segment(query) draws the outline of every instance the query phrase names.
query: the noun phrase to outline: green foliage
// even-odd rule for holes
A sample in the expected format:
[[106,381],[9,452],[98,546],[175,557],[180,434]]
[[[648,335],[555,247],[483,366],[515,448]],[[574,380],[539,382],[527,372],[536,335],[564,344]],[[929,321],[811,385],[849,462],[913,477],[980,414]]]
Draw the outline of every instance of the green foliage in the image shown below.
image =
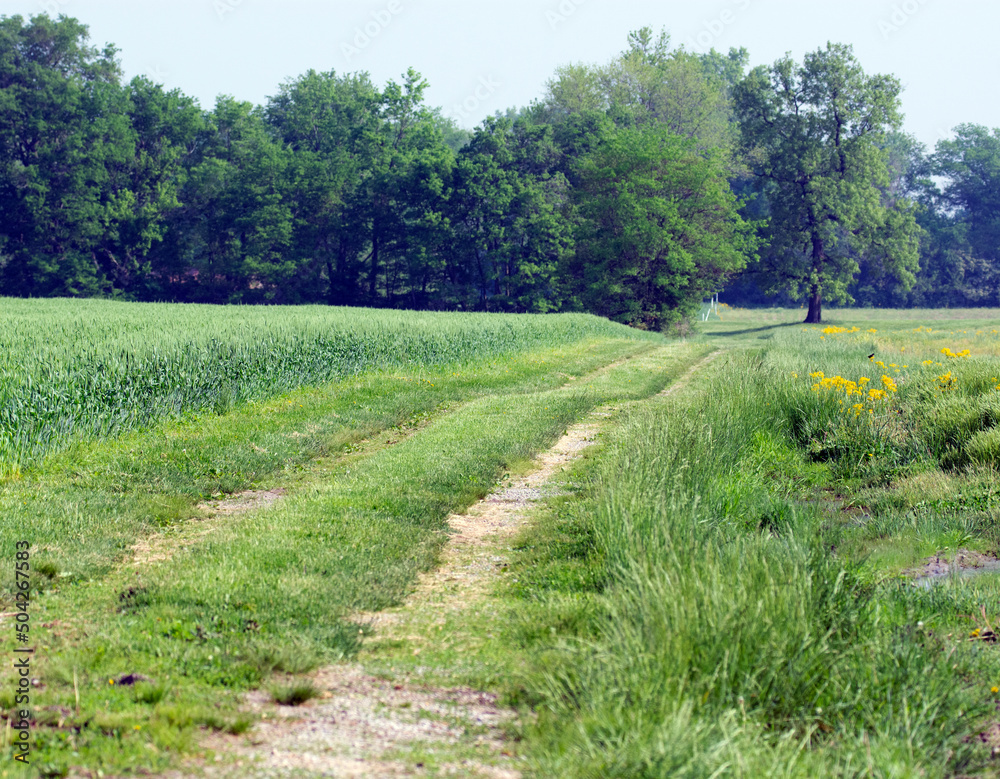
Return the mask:
[[[135,299],[284,304],[317,302],[422,309],[448,308],[540,313],[580,308],[621,287],[619,279],[600,291],[573,270],[610,250],[591,240],[606,228],[600,206],[575,208],[574,189],[586,164],[607,162],[591,155],[602,143],[624,175],[641,172],[640,197],[663,202],[625,214],[633,237],[664,218],[672,260],[632,257],[625,272],[633,283],[622,294],[619,319],[652,328],[690,314],[694,297],[713,291],[750,253],[749,233],[734,214],[723,179],[732,166],[733,129],[728,92],[747,58],[739,52],[702,58],[669,47],[669,38],[644,28],[630,35],[628,49],[606,67],[580,71],[599,96],[594,100],[558,96],[590,90],[569,84],[532,109],[488,120],[472,134],[460,131],[423,102],[427,84],[413,69],[378,89],[364,73],[309,72],[288,82],[261,108],[223,95],[211,111],[202,111],[192,100],[139,78],[121,85],[111,49],[100,53],[86,46],[87,28],[72,19],[37,16],[26,25],[19,16],[3,21],[6,58],[0,61],[0,103],[9,126],[0,125],[0,191],[6,220],[0,229],[0,276],[9,295],[119,295]],[[636,131],[650,143],[612,147],[601,127],[611,124],[625,133]],[[690,142],[681,160],[672,150],[657,162],[656,140],[672,135]],[[612,197],[597,175],[584,182],[583,199]],[[663,240],[646,237],[636,251],[663,254]],[[60,52],[58,65],[37,56],[39,42]],[[635,286],[650,288],[638,304]],[[707,216],[694,224],[699,207]]]
[[979,306],[996,304],[998,280],[1000,276],[1000,224],[996,216],[999,202],[996,193],[1000,172],[1000,129],[991,131],[979,125],[962,124],[955,128],[955,138],[939,140],[932,154],[924,156],[912,165],[920,177],[915,188],[924,206],[917,218],[927,234],[921,248],[921,268],[914,291],[907,302],[913,305]]
[[467,303],[478,307],[542,313],[562,308],[563,284],[559,274],[572,246],[571,228],[563,210],[569,184],[559,169],[561,154],[553,142],[551,127],[533,125],[527,120],[490,119],[479,128],[458,156],[450,211],[455,233],[455,255],[479,295]]
[[769,68],[757,67],[734,89],[737,112],[741,125],[742,145],[768,206],[770,248],[756,269],[769,292],[789,289],[795,296],[809,295],[808,322],[820,322],[822,296],[837,301],[848,300],[847,290],[859,270],[859,256],[899,279],[903,287],[913,286],[919,232],[910,203],[903,199],[887,202],[881,188],[888,183],[886,153],[881,144],[887,131],[899,127],[899,82],[891,76],[866,76],[849,46],[828,44],[826,48],[807,55],[801,67],[786,56]]
[[360,186],[377,151],[382,95],[365,74],[339,76],[333,72],[319,73],[311,70],[304,75],[283,85],[279,93],[270,100],[265,110],[267,120],[280,139],[292,152],[292,176],[283,195],[291,199],[296,217],[294,252],[299,259],[299,276],[302,298],[310,300],[310,288],[325,287],[325,300],[332,304],[356,304],[362,301],[359,290],[363,251],[367,243],[361,224]]
[[603,451],[586,496],[570,513],[593,534],[592,558],[608,561],[607,605],[582,632],[585,644],[563,643],[563,662],[544,672],[533,691],[543,695],[533,757],[540,773],[570,776],[705,776],[738,764],[740,776],[769,775],[777,765],[789,776],[838,775],[856,760],[869,760],[875,771],[901,765],[938,774],[967,759],[954,748],[987,708],[953,682],[951,666],[936,643],[887,625],[857,569],[828,553],[818,538],[814,511],[789,501],[759,469],[776,449],[755,432],[772,428],[776,393],[758,393],[752,361],[737,359],[685,402],[637,410]]
[[690,140],[699,153],[721,154],[727,161],[736,139],[727,89],[740,76],[746,63],[745,52],[731,51],[728,58],[714,52],[701,58],[682,49],[670,50],[670,36],[663,30],[655,38],[651,28],[645,27],[629,34],[627,49],[605,66],[576,64],[560,67],[547,85],[547,95],[534,111],[540,119],[555,124],[565,122],[568,116],[605,113],[621,126],[640,126],[657,125]]
[[214,111],[206,119],[207,127],[197,156],[191,159],[182,194],[183,205],[171,218],[175,233],[165,245],[154,272],[165,291],[188,300],[248,302],[300,302],[294,288],[299,279],[299,267],[290,253],[294,220],[290,203],[283,199],[284,184],[289,175],[292,155],[272,138],[260,114],[251,104],[220,96]]
[[0,209],[5,214],[0,230],[0,268],[4,289],[24,295],[87,295],[107,291],[109,282],[94,262],[94,254],[101,242],[106,224],[130,206],[127,194],[113,195],[112,171],[130,157],[133,140],[125,113],[126,98],[118,86],[119,73],[112,46],[100,51],[86,45],[87,28],[73,19],[36,16],[27,25],[20,16],[0,18]]
[[[869,305],[982,305],[996,301],[998,131],[963,123],[929,155],[899,128],[899,83],[890,76],[866,76],[848,46],[830,44],[797,65],[787,58],[744,76],[749,54],[742,49],[695,55],[646,26],[629,34],[626,49],[606,64],[574,64],[557,69],[540,102],[487,119],[476,131],[463,130],[425,103],[427,84],[413,68],[379,88],[366,73],[309,72],[286,82],[260,107],[222,96],[211,111],[140,76],[123,85],[113,49],[89,47],[87,27],[71,17],[0,17],[0,281],[6,294],[21,296],[103,296],[160,301],[359,305],[419,309],[470,309],[537,313],[588,308],[649,328],[690,316],[696,296],[714,293],[755,254],[756,239],[717,193],[735,190],[745,219],[763,232],[771,247],[730,295],[759,302],[764,292],[810,298],[809,320],[819,321],[823,297]],[[673,244],[671,260],[626,258],[603,285],[593,279],[614,260],[608,222],[627,237],[625,252],[657,254],[648,230],[655,223]],[[619,181],[608,181],[601,170],[642,178],[640,199],[676,204],[676,213],[648,203],[611,209]],[[686,160],[696,168],[687,178],[668,168],[681,164],[672,151],[653,161],[648,151],[669,134],[686,141]],[[691,284],[690,272],[710,236],[720,261]],[[705,195],[707,211],[683,209]]]
[[945,139],[938,142],[930,161],[933,173],[947,178],[941,196],[946,205],[959,211],[959,221],[967,227],[967,242],[975,256],[987,259],[995,266],[1000,260],[1000,193],[997,188],[1000,177],[1000,129],[990,130],[982,125],[962,124],[955,128],[955,140]]
[[693,145],[662,125],[619,129],[606,126],[595,149],[577,162],[575,198],[582,218],[573,267],[578,293],[587,309],[640,328],[658,330],[683,317],[694,314],[702,300],[743,267],[756,248],[753,227],[738,215],[736,198],[729,189],[719,157],[698,155]]

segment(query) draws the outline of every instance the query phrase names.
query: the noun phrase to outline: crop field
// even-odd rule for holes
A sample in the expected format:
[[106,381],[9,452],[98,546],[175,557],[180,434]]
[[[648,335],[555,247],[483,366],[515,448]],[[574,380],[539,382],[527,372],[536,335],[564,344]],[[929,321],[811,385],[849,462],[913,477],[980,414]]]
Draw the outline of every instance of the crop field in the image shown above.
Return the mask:
[[522,352],[622,332],[621,328],[595,317],[567,315],[546,319],[494,314],[436,314],[307,306],[291,308],[112,303],[88,300],[75,301],[4,299],[0,311],[0,469],[14,472],[79,437],[115,435],[189,412],[222,413],[245,402],[269,398],[282,392],[392,366],[433,368],[444,365],[489,360],[513,352]]
[[[500,735],[502,764],[483,757],[482,740],[393,752],[394,764],[414,775],[486,776],[496,767],[538,777],[956,777],[996,775],[1000,750],[1000,311],[830,310],[823,325],[802,325],[800,310],[721,310],[684,341],[638,332],[593,317],[429,314],[317,308],[222,308],[5,300],[0,537],[9,562],[1,573],[0,651],[16,656],[15,543],[30,545],[31,770],[3,765],[8,776],[197,775],[212,764],[224,776],[257,776],[228,750],[261,738],[260,725],[295,703],[313,712],[328,669],[356,667],[398,689],[413,685],[483,691],[513,717]],[[565,469],[513,541],[496,542],[503,569],[458,612],[419,614],[398,634],[371,616],[398,610],[447,553],[449,520],[521,473],[565,431],[586,418],[597,442]],[[0,685],[0,708],[14,722],[16,674],[9,663]],[[267,705],[247,706],[248,694],[269,696]]]

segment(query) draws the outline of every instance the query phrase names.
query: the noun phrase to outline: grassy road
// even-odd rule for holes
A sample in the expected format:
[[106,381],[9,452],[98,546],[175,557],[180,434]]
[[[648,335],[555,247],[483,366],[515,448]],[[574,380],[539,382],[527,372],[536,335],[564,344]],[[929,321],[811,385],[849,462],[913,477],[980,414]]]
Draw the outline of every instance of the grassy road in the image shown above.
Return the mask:
[[[113,438],[82,439],[2,484],[3,543],[12,547],[21,533],[30,536],[33,595],[30,608],[34,662],[32,771],[58,777],[71,769],[119,776],[158,770],[195,751],[205,728],[238,734],[253,723],[239,705],[245,691],[355,655],[363,638],[350,614],[398,604],[420,571],[435,565],[446,517],[486,494],[506,472],[550,444],[570,423],[600,403],[652,395],[706,348],[700,345],[664,350],[654,341],[590,337],[560,345],[440,366],[392,367],[238,406],[224,413],[193,413]],[[253,507],[255,494],[276,497],[267,508],[245,511],[217,510],[232,493]],[[8,711],[16,707],[9,682],[0,703]],[[3,572],[8,592],[15,588],[12,571]],[[12,621],[3,643],[13,651]]]

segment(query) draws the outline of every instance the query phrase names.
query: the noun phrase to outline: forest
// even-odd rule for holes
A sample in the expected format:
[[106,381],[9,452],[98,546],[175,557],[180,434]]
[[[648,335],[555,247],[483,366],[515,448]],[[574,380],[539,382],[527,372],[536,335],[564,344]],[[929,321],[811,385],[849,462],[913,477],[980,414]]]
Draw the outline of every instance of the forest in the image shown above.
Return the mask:
[[71,17],[0,17],[0,295],[15,297],[105,297],[139,301],[268,304],[316,303],[413,309],[530,312],[585,311],[644,329],[660,331],[694,314],[702,299],[719,291],[728,304],[808,304],[807,321],[820,322],[822,302],[881,307],[996,306],[1000,267],[1000,130],[963,123],[930,151],[903,130],[898,78],[865,72],[848,45],[830,43],[796,63],[789,57],[751,69],[746,49],[698,54],[672,47],[668,33],[645,28],[631,33],[621,54],[608,63],[567,65],[556,70],[535,103],[496,114],[469,132],[425,102],[426,83],[415,69],[380,87],[365,73],[307,72],[282,84],[263,106],[221,96],[211,110],[142,76],[125,83],[114,46],[92,47],[86,25]]

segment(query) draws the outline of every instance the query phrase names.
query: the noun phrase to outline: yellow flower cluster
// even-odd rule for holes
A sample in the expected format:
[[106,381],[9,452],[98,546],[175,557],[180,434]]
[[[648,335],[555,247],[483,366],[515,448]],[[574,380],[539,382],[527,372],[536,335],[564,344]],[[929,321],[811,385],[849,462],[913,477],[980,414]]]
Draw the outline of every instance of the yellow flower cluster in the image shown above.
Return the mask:
[[846,379],[838,375],[833,377],[826,377],[822,371],[809,374],[811,378],[817,379],[817,383],[812,386],[813,391],[819,392],[821,389],[837,391],[842,391],[846,397],[859,396],[863,396],[863,385],[870,380],[866,377],[861,377],[857,382]]
[[834,326],[830,325],[821,331],[825,334],[830,334],[851,333],[858,332],[859,328],[856,326],[850,329],[844,328],[845,327]]
[[[891,393],[896,393],[898,388],[895,381],[888,375],[883,375],[880,380],[884,388],[878,389],[865,387],[870,381],[869,377],[861,377],[856,381],[850,380],[840,376],[826,377],[822,370],[810,374],[810,377],[817,380],[812,386],[813,391],[818,392],[825,390],[844,394],[846,398],[859,397],[873,403],[878,401],[887,399]],[[855,415],[860,415],[864,408],[864,401],[851,405]],[[874,412],[869,408],[870,413]]]
[[937,377],[938,387],[941,391],[947,391],[955,388],[955,379],[949,371]]
[[941,353],[950,358],[968,358],[970,355],[970,350],[968,349],[963,350],[957,353],[953,352],[950,348],[946,347],[941,349]]

